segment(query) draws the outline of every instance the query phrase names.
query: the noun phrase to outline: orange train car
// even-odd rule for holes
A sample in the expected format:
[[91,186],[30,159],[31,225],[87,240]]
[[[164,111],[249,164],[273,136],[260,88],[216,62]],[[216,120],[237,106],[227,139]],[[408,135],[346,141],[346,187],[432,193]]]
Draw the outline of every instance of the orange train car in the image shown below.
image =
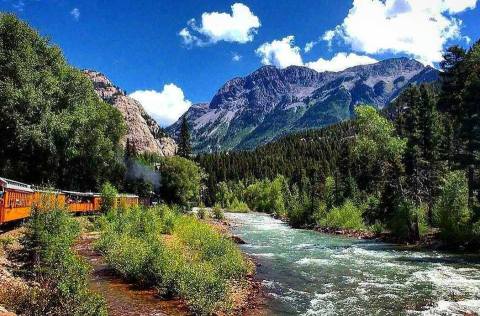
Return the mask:
[[[12,180],[0,178],[0,225],[6,223],[24,219],[29,217],[32,209],[35,205],[44,204],[56,205],[67,208],[70,212],[77,213],[98,212],[101,208],[101,196],[97,193],[91,193],[68,191],[47,191],[33,188],[32,186]],[[118,194],[116,201],[116,206],[127,207],[138,205],[139,201],[139,197],[135,195],[125,194]]]
[[30,216],[30,213],[35,200],[35,192],[30,185],[24,184],[16,181],[0,178],[0,224],[1,224],[26,218]]

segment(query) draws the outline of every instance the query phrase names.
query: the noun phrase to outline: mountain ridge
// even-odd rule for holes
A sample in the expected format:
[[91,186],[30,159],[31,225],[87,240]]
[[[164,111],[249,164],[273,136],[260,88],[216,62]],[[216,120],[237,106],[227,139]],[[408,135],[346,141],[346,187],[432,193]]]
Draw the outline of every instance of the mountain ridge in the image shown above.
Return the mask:
[[[194,150],[198,152],[238,149],[251,149],[268,142],[282,135],[307,129],[324,127],[351,118],[356,104],[367,103],[381,109],[395,98],[407,85],[436,81],[438,77],[438,71],[413,59],[403,57],[384,60],[373,64],[356,66],[337,72],[319,72],[303,66],[292,66],[282,69],[272,66],[263,66],[244,77],[237,77],[227,81],[217,92],[209,103],[194,104],[185,114],[192,128],[192,138]],[[167,131],[177,136],[181,119],[166,129]]]

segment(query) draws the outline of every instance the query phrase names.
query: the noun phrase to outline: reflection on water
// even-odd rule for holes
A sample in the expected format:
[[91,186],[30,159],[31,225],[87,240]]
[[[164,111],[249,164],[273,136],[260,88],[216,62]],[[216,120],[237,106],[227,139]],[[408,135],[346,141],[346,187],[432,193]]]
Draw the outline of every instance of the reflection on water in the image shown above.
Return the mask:
[[425,252],[405,250],[393,245],[382,243],[321,234],[313,231],[292,229],[280,221],[264,214],[250,213],[248,214],[226,214],[234,223],[234,232],[248,243],[241,248],[247,253],[253,256],[260,265],[257,272],[269,297],[268,307],[274,315],[460,315],[467,313],[475,314],[480,312],[480,258],[434,252]]

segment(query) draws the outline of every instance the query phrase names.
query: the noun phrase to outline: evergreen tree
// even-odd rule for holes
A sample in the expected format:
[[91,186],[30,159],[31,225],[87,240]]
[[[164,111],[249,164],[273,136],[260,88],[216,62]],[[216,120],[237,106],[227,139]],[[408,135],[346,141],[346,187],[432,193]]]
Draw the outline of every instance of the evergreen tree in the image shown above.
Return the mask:
[[191,142],[190,130],[186,116],[184,115],[182,119],[182,121],[180,131],[180,136],[178,148],[178,155],[185,158],[189,158],[190,157],[192,153]]

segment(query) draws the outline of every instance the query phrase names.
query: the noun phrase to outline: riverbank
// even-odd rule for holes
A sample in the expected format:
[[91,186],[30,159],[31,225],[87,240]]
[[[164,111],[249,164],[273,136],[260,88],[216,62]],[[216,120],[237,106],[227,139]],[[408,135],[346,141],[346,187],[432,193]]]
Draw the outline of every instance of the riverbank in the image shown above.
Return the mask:
[[167,206],[163,205],[154,208],[142,210],[135,208],[110,212],[98,220],[100,236],[95,243],[95,248],[102,256],[109,268],[124,280],[142,289],[154,289],[156,295],[166,300],[180,299],[192,313],[223,315],[241,315],[256,307],[256,298],[260,290],[260,285],[255,279],[255,264],[243,254],[231,238],[226,238],[227,234],[223,222],[206,219],[198,219],[194,216],[182,214]]
[[15,316],[16,314],[6,308],[12,308],[14,303],[14,298],[11,292],[18,292],[22,289],[28,288],[27,282],[23,279],[14,275],[14,273],[20,269],[20,263],[15,258],[14,254],[19,252],[21,248],[18,240],[23,234],[23,228],[14,227],[5,232],[0,232],[0,316]]
[[[257,316],[268,315],[268,312],[265,308],[265,297],[262,285],[262,281],[256,277],[256,268],[253,274],[247,275],[246,280],[247,285],[240,294],[237,299],[238,303],[235,309],[235,314],[247,316]],[[227,217],[221,220],[207,219],[208,223],[221,233],[227,236],[237,245],[246,245],[247,242],[233,233],[232,224]],[[245,258],[250,262],[250,264],[258,268],[260,264],[258,262],[255,257],[249,255],[244,253]]]
[[[98,232],[85,232],[79,239],[75,246],[76,252],[87,260],[93,269],[89,279],[90,288],[97,293],[102,295],[107,303],[108,311],[110,316],[137,315],[156,315],[161,316],[166,315],[177,316],[190,315],[191,313],[184,300],[177,298],[166,299],[159,297],[157,291],[152,288],[143,288],[131,283],[125,281],[109,268],[104,259],[99,252],[94,249],[94,245],[100,236]],[[235,287],[235,300],[232,312],[232,315],[264,315],[261,311],[261,306],[263,299],[263,295],[260,281],[256,279],[254,274],[246,276],[244,282],[239,282]],[[216,226],[221,227],[223,232],[228,233],[228,223],[224,222],[220,224],[216,223],[211,223]],[[248,259],[254,264],[251,258]]]
[[113,271],[109,268],[101,254],[94,249],[94,245],[100,236],[99,232],[84,232],[77,241],[74,247],[77,254],[86,259],[92,268],[89,279],[89,285],[90,289],[101,295],[106,300],[108,312],[110,316],[156,315],[160,316],[169,315],[176,316],[189,315],[189,310],[183,301],[176,299],[165,300],[157,296],[155,289],[144,289],[133,284],[126,282]]

